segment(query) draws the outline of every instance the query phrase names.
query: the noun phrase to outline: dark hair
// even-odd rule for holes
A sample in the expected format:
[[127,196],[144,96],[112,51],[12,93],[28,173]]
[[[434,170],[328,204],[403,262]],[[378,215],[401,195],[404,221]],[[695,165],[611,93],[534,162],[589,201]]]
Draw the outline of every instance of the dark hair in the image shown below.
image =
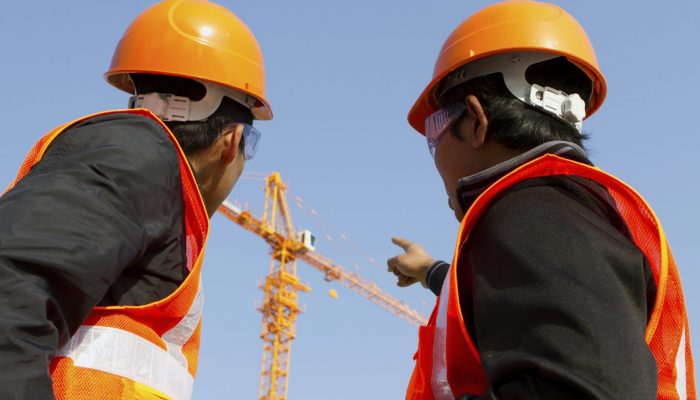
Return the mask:
[[[224,97],[217,110],[205,120],[180,122],[176,121],[166,121],[165,123],[174,134],[185,154],[190,155],[207,148],[218,138],[225,127],[233,123],[243,123],[252,124],[253,116],[251,111],[232,99]],[[194,101],[200,100],[205,96],[206,92],[204,85],[191,79],[163,75],[141,74],[130,74],[137,94],[143,94],[155,92],[186,97]],[[241,152],[244,148],[244,141],[242,137],[239,147]]]
[[[559,140],[571,142],[583,147],[582,142],[588,138],[587,134],[579,132],[575,127],[551,114],[520,101],[511,94],[505,84],[501,72],[473,79],[451,88],[439,98],[440,107],[444,107],[464,100],[469,95],[474,95],[480,101],[489,121],[487,136],[512,149],[526,151],[548,141]],[[533,65],[526,71],[526,78],[529,83],[552,87],[570,94],[577,93],[585,100],[589,100],[592,90],[592,83],[586,74],[564,57],[560,57]],[[453,124],[451,130],[454,135],[461,138],[460,134],[456,128],[465,115]]]

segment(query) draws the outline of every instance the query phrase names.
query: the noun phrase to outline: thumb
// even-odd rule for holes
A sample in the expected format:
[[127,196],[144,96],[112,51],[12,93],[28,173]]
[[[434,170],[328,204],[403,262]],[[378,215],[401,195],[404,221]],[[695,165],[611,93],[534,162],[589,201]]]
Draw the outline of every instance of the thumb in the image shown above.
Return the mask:
[[405,251],[407,251],[409,247],[414,243],[410,241],[399,237],[392,237],[391,239],[394,244],[400,247]]

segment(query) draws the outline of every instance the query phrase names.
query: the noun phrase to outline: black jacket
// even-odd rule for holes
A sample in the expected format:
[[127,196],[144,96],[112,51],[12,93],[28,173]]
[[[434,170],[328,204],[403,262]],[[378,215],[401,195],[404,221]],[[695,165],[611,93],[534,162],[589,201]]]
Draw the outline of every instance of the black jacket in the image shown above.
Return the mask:
[[[469,399],[656,399],[656,364],[644,338],[646,324],[653,307],[656,288],[647,260],[634,243],[609,194],[597,183],[578,177],[556,176],[526,180],[509,189],[494,201],[474,228],[458,262],[459,297],[469,334],[477,347],[490,385],[490,392],[483,396],[468,396]],[[437,262],[429,272],[429,286],[438,294],[449,265]]]
[[95,305],[143,305],[165,297],[177,288],[186,275],[183,208],[178,157],[174,146],[158,122],[140,116],[118,114],[91,119],[71,128],[57,138],[40,162],[15,187],[0,198],[0,371],[0,399],[53,399],[48,368],[50,357],[73,334]]

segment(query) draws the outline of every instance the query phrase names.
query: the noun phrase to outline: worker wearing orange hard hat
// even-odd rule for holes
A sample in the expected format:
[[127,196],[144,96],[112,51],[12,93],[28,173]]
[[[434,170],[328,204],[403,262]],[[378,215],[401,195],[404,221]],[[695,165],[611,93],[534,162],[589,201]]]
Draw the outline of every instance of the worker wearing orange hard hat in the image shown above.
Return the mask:
[[391,239],[405,252],[388,260],[389,270],[398,276],[399,287],[419,282],[439,296],[427,326],[420,327],[415,365],[406,396],[408,400],[503,399],[696,399],[688,323],[679,274],[659,221],[644,199],[629,186],[593,165],[583,147],[582,123],[600,107],[606,96],[606,82],[585,31],[573,17],[556,5],[526,0],[497,3],[476,12],[453,31],[439,53],[432,79],[407,115],[410,125],[425,137],[460,227],[452,265],[434,260],[420,245],[398,237]]
[[207,0],[164,0],[147,9],[132,22],[119,42],[105,78],[112,85],[132,95],[127,109],[95,113],[58,127],[38,141],[19,170],[18,176],[0,199],[0,361],[0,399],[190,399],[197,367],[203,298],[200,280],[203,254],[209,227],[209,220],[236,183],[247,161],[252,158],[261,136],[252,121],[272,119],[272,112],[265,96],[265,76],[261,51],[252,31],[228,9]]

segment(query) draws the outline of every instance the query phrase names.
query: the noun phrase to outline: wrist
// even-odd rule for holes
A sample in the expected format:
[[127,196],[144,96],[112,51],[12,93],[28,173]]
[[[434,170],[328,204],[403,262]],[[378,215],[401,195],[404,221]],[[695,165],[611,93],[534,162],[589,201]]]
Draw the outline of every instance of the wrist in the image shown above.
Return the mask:
[[431,259],[429,264],[427,264],[428,266],[425,270],[425,271],[420,278],[420,282],[421,284],[424,288],[428,288],[429,286],[430,279],[431,275],[434,270],[439,264],[443,263],[442,261],[438,260]]
[[424,287],[430,288],[436,295],[439,294],[439,290],[445,277],[446,270],[449,269],[449,264],[441,260],[435,260],[428,269],[424,277],[425,283]]

